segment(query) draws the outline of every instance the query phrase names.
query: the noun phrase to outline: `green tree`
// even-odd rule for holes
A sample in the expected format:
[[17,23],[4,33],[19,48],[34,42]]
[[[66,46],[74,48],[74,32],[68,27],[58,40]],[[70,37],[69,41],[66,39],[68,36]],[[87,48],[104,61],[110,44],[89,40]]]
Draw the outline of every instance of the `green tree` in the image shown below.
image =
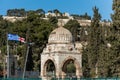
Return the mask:
[[48,13],[52,13],[54,11],[50,10],[49,9]]
[[91,17],[86,13],[82,16],[86,19],[91,20]]
[[43,9],[40,9],[36,10],[36,13],[38,13],[38,15],[42,16],[40,17],[45,17],[45,11]]
[[101,15],[99,13],[97,8],[95,7],[94,6],[93,11],[94,13],[91,25],[91,30],[90,28],[91,31],[90,36],[91,40],[90,38],[90,44],[89,42],[90,46],[89,44],[90,50],[90,52],[88,58],[89,56],[89,62],[90,60],[89,64],[91,71],[91,76],[95,77],[96,75],[97,77],[96,71],[95,73],[96,69],[97,67],[98,69],[98,63],[99,65],[98,61],[100,48],[101,44],[101,39],[100,41],[101,37],[100,34],[101,36],[101,30],[100,32],[101,27],[99,23],[100,23],[101,17]]
[[54,9],[53,12],[57,15],[61,12],[57,9]]
[[68,31],[69,29],[72,34],[74,39],[74,41],[78,41],[79,40],[78,37],[79,31],[78,30],[80,27],[80,25],[77,20],[71,20],[67,22],[67,25],[66,23],[64,27],[68,29]]
[[45,14],[45,11],[43,9],[39,9],[35,11],[40,14]]
[[49,19],[50,23],[55,24],[56,24],[57,27],[58,19],[55,17],[50,17]]
[[26,71],[33,71],[34,67],[33,56],[32,58],[33,53],[32,50],[32,46],[30,46],[29,49],[27,61],[26,66]]
[[7,10],[7,16],[13,16],[22,17],[26,16],[26,12],[25,9],[11,9]]
[[74,17],[74,19],[76,19],[83,20],[81,19],[91,20],[91,16],[90,16],[86,13],[82,15],[74,14],[70,15]]
[[111,60],[111,69],[110,67],[111,71],[110,73],[113,74],[111,75],[115,77],[118,76],[120,77],[120,68],[119,70],[120,64],[119,65],[120,61],[120,0],[113,0],[113,7],[112,5],[113,13],[112,17],[113,25],[112,32],[110,42],[111,40],[111,45],[112,45],[111,49],[111,53],[110,54],[112,55]]
[[88,64],[88,68],[87,65],[83,63],[84,64],[84,68],[87,68],[83,70],[91,71],[87,73],[91,73],[90,74],[91,77],[95,77],[97,74],[96,73],[96,69],[98,65],[99,55],[101,43],[101,27],[99,23],[100,23],[101,17],[101,16],[98,11],[98,8],[94,7],[93,10],[94,14],[92,20],[90,30],[91,32],[89,34],[90,37],[89,38],[88,44],[85,50],[84,52],[83,50],[83,56],[86,55],[87,59],[86,57],[87,61],[84,61]]

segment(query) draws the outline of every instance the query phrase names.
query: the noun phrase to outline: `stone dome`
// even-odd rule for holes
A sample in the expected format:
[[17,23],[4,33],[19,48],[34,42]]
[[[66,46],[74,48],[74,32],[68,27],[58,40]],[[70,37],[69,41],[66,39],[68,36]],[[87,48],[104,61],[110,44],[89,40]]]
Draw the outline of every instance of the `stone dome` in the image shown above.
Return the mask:
[[73,39],[72,40],[72,36],[71,32],[63,27],[59,27],[57,28],[54,30],[53,30],[49,36],[48,43],[71,43]]

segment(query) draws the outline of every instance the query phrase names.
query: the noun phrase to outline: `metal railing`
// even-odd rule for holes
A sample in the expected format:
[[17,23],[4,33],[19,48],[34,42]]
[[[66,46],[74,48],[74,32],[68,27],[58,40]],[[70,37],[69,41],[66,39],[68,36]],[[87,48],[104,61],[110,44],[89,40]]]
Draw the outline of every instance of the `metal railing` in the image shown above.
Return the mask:
[[[65,79],[60,78],[56,78],[46,79],[49,80],[120,80],[120,78],[74,78],[70,77],[72,78],[63,78]],[[25,79],[21,78],[0,78],[0,80],[45,80],[41,78],[23,78]]]

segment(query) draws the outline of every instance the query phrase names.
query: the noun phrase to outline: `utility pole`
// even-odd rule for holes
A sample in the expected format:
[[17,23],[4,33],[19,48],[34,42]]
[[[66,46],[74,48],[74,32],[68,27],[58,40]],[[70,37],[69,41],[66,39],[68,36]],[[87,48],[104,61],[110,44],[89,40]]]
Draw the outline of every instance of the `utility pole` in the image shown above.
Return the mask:
[[27,61],[28,57],[29,50],[30,46],[28,44],[27,50],[26,59],[25,60],[25,64],[23,72],[23,80],[25,76],[26,66]]
[[23,80],[24,80],[25,76],[26,66],[28,57],[29,51],[30,46],[34,44],[35,43],[28,43],[26,56],[24,69],[23,72]]

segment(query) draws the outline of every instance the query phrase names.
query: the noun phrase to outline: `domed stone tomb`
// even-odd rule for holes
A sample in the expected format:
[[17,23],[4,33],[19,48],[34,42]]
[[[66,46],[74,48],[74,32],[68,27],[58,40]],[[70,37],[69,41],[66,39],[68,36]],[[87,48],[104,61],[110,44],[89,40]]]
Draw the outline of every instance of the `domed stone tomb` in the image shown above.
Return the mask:
[[[44,80],[49,76],[50,78],[50,74],[52,74],[51,77],[53,77],[53,75],[57,78],[64,78],[68,76],[68,72],[66,71],[68,63],[73,63],[75,68],[74,76],[77,76],[75,77],[80,78],[82,75],[82,54],[80,50],[76,47],[75,43],[73,43],[73,39],[72,35],[70,31],[63,27],[59,27],[57,28],[51,32],[50,36],[49,34],[48,44],[46,44],[46,46],[43,50],[42,54],[41,55],[41,76],[43,79]],[[52,67],[52,69],[48,70],[48,67],[50,68]],[[53,65],[50,67],[48,66],[50,66],[51,63]]]

